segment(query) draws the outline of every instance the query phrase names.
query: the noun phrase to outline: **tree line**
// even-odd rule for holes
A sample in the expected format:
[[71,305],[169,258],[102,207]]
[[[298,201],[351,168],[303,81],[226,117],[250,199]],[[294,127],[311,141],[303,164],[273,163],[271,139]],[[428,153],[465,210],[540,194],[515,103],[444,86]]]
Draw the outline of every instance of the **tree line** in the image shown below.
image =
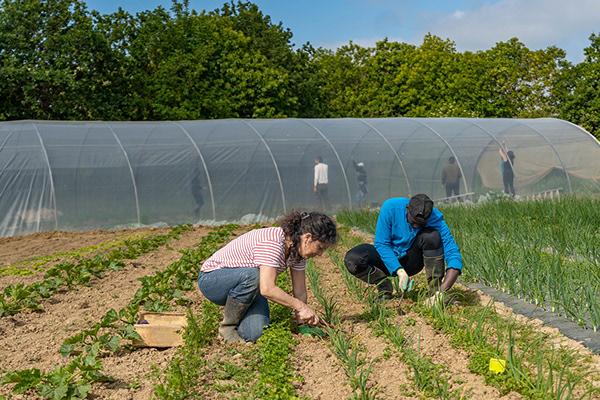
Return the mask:
[[516,38],[500,42],[488,50],[458,52],[453,41],[428,34],[419,45],[382,40],[373,47],[363,47],[351,42],[335,50],[316,48],[308,43],[298,46],[293,43],[293,33],[280,23],[275,23],[251,2],[230,2],[215,10],[199,12],[190,8],[187,0],[174,0],[169,10],[159,7],[133,15],[121,9],[108,15],[89,9],[83,0],[0,0],[0,120],[35,119],[75,120],[164,120],[234,118],[329,117],[559,117],[583,126],[598,136],[600,131],[600,36],[591,33],[583,62],[575,65],[569,62],[564,51],[556,46],[532,51]]

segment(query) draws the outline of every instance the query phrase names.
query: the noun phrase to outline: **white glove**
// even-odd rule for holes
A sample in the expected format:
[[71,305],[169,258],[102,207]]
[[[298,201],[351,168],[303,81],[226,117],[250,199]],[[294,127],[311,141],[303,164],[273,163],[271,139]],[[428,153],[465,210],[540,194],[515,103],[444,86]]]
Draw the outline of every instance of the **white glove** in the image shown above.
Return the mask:
[[409,285],[410,279],[408,275],[403,268],[401,268],[397,271],[397,275],[399,279],[399,287],[403,292],[408,290],[409,289]]
[[442,304],[444,295],[442,291],[436,291],[436,293],[430,297],[425,300],[425,305],[428,307],[432,307],[437,304],[440,305]]

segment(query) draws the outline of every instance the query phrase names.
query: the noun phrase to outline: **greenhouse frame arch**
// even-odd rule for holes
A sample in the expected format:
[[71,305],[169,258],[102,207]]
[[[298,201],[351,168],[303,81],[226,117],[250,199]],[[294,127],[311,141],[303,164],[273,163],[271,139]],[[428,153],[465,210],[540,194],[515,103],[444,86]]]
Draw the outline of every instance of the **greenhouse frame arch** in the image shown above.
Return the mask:
[[460,193],[484,194],[504,190],[498,148],[504,146],[515,154],[513,169],[517,197],[552,190],[568,193],[593,194],[600,192],[600,143],[584,129],[569,122],[557,119],[381,118],[345,118],[341,119],[241,119],[186,121],[132,122],[14,121],[0,123],[0,235],[9,236],[52,230],[81,230],[195,222],[210,224],[229,221],[255,222],[273,218],[293,209],[315,209],[321,206],[313,192],[313,168],[315,159],[320,156],[328,166],[328,197],[324,212],[359,206],[356,163],[363,162],[367,175],[366,206],[377,206],[390,197],[426,193],[436,200],[447,196],[441,182],[441,173],[451,156],[460,170]]

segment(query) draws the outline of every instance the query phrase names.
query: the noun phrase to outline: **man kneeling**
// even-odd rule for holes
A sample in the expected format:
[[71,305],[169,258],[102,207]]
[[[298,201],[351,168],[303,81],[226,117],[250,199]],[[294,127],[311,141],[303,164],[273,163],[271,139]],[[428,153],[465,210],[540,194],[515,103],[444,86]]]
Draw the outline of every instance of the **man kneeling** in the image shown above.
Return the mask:
[[410,277],[425,269],[430,295],[427,304],[431,305],[443,295],[441,294],[451,288],[462,271],[462,259],[460,251],[440,211],[433,207],[433,202],[426,194],[418,194],[410,198],[390,198],[383,203],[377,222],[374,245],[365,243],[357,246],[348,251],[344,260],[346,267],[351,274],[368,283],[377,285],[381,298],[392,298],[393,287],[389,277],[398,276],[401,290],[408,290]]

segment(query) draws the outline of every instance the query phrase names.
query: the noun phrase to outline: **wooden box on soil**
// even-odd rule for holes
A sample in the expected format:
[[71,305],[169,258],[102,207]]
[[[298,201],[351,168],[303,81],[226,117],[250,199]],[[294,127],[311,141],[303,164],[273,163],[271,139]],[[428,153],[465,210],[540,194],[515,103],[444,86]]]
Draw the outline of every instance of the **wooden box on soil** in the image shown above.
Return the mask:
[[182,333],[187,324],[187,319],[184,313],[161,313],[145,312],[140,314],[140,323],[134,325],[136,332],[141,336],[141,340],[134,342],[134,345],[142,347],[157,347],[161,348],[178,346],[183,345]]

